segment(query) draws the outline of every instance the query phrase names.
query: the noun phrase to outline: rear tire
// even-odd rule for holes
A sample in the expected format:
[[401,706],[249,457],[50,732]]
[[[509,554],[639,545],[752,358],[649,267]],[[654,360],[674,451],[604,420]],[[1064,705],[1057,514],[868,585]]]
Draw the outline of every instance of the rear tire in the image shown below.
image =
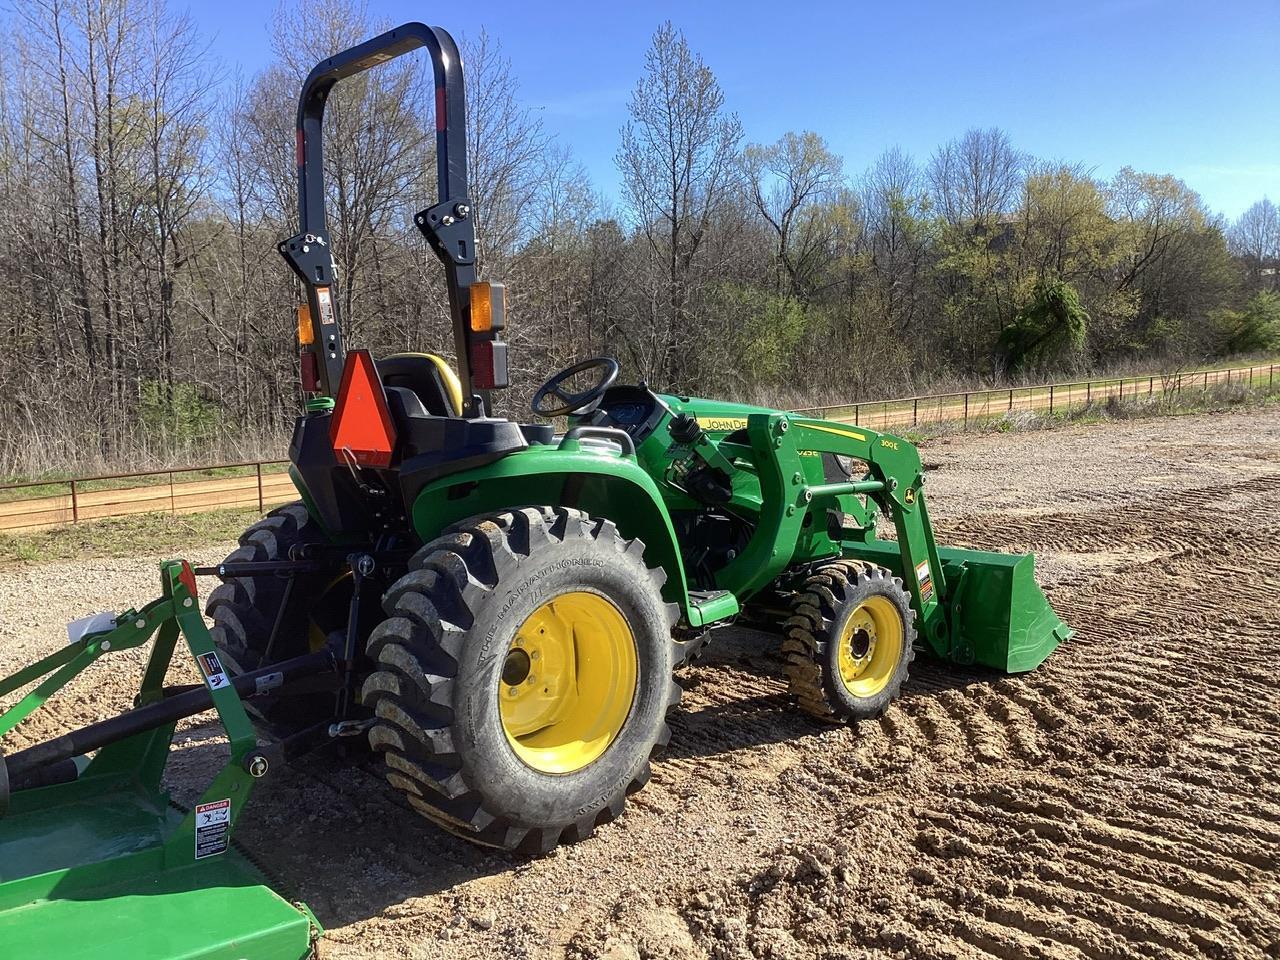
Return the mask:
[[567,508],[534,507],[471,518],[422,548],[410,562],[410,570],[383,598],[388,618],[373,631],[368,651],[377,668],[364,685],[363,698],[377,716],[369,742],[385,756],[388,780],[423,815],[467,840],[507,849],[523,847],[547,852],[562,841],[578,841],[622,812],[626,794],[642,787],[650,777],[650,761],[669,741],[666,715],[681,695],[672,677],[676,647],[670,635],[677,609],[661,599],[665,572],[644,566],[642,541],[622,539],[613,524]]
[[789,691],[802,710],[818,719],[830,722],[854,721],[880,717],[900,692],[914,657],[915,613],[901,581],[885,568],[857,560],[841,560],[823,566],[807,578],[791,599],[791,616],[785,623],[782,649]]
[[[230,578],[210,592],[205,613],[214,622],[209,633],[232,675],[248,672],[319,648],[333,629],[346,629],[343,614],[349,594],[331,591],[333,577],[320,574],[299,574],[295,578],[294,595],[307,601],[293,606],[278,627],[275,643],[267,650],[280,607],[285,598],[285,577]],[[224,562],[288,560],[293,547],[324,541],[324,535],[300,501],[276,509],[242,533],[239,546]],[[334,712],[334,693],[314,692],[285,697],[256,697],[251,710],[269,733],[277,736],[286,735],[321,721]],[[330,603],[322,602],[328,594]]]

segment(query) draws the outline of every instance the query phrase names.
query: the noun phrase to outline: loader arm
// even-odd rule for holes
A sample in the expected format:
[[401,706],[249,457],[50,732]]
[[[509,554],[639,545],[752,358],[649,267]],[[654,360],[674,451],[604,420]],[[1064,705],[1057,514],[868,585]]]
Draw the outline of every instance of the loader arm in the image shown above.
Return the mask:
[[[720,571],[717,585],[745,598],[772,581],[790,565],[807,516],[825,517],[828,509],[838,509],[841,498],[869,495],[894,522],[902,557],[903,579],[912,596],[926,638],[941,641],[940,653],[946,654],[946,625],[940,604],[947,591],[922,493],[923,474],[918,453],[910,443],[871,431],[781,414],[751,414],[747,419],[747,431],[761,485],[761,512],[757,529],[746,549]],[[860,460],[869,465],[866,479],[817,484],[810,482],[802,458],[808,452],[831,453]]]
[[[922,465],[916,447],[904,439],[858,427],[778,413],[754,413],[747,416],[746,430],[760,485],[760,510],[756,531],[744,550],[717,573],[717,585],[745,601],[791,569],[817,559],[799,553],[805,529],[824,523],[833,510],[839,517],[867,514],[855,497],[865,496],[894,524],[895,540],[876,539],[874,524],[833,531],[833,547],[839,554],[887,567],[904,581],[916,613],[918,634],[933,655],[959,663],[977,663],[1012,673],[1036,667],[1071,632],[1054,613],[1034,580],[1034,557],[938,547],[926,503]],[[803,461],[814,454],[830,453],[866,463],[867,477],[838,482],[814,482]]]

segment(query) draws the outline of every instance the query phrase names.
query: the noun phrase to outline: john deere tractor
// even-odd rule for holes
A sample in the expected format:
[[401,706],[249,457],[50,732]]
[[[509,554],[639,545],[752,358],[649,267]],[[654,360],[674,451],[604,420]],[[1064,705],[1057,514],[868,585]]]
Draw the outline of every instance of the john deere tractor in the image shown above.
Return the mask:
[[[503,286],[476,279],[476,207],[468,195],[462,64],[451,39],[442,31],[410,23],[319,64],[305,82],[298,115],[299,233],[279,246],[306,295],[297,313],[306,408],[289,449],[300,502],[275,511],[244,534],[208,604],[215,641],[234,671],[250,671],[330,645],[345,668],[346,681],[336,692],[284,695],[258,704],[257,715],[277,736],[291,737],[318,723],[367,740],[385,759],[388,780],[424,815],[464,837],[495,846],[550,848],[620,814],[626,794],[646,783],[650,760],[669,740],[666,718],[681,694],[673,672],[698,651],[711,629],[745,616],[777,625],[789,688],[799,708],[822,721],[851,721],[878,716],[900,692],[915,654],[1013,672],[1034,668],[1068,633],[1034,583],[1032,557],[939,548],[933,541],[919,453],[904,439],[849,425],[618,383],[619,364],[608,357],[585,360],[553,375],[534,393],[530,423],[491,416],[491,393],[508,386]],[[432,54],[436,81],[438,201],[414,218],[445,270],[458,370],[436,356],[403,353],[378,359],[343,343],[325,205],[321,134],[325,105],[335,82],[422,45]],[[563,434],[547,422],[567,417]]]
[[[232,834],[254,785],[318,747],[343,743],[380,753],[391,785],[425,816],[465,838],[498,847],[548,849],[620,814],[627,794],[645,784],[680,694],[675,672],[698,653],[713,628],[744,618],[776,628],[787,683],[799,709],[824,722],[876,718],[901,690],[915,655],[1006,672],[1029,671],[1070,635],[1035,584],[1032,557],[937,547],[931,527],[919,454],[906,440],[860,427],[618,383],[619,365],[607,357],[588,359],[555,374],[535,392],[528,424],[492,416],[491,393],[508,386],[503,286],[475,277],[475,207],[467,192],[462,61],[447,32],[412,22],[318,64],[304,84],[298,116],[299,233],[279,246],[306,295],[297,313],[305,405],[289,449],[299,498],[251,527],[224,563],[205,569],[174,560],[161,565],[161,596],[138,609],[83,618],[68,625],[69,643],[0,681],[0,942],[15,956],[149,960],[311,957],[320,926],[308,909],[273,892]],[[420,47],[430,53],[435,76],[439,200],[414,219],[445,269],[458,369],[429,354],[373,355],[343,344],[325,207],[321,133],[326,100],[337,81]],[[152,643],[133,710],[7,754],[9,733],[96,660]],[[228,739],[227,761],[190,808],[172,802],[163,777],[177,722],[214,709]],[[202,682],[165,683],[181,638]],[[220,578],[207,603],[211,629],[198,612],[199,576]]]

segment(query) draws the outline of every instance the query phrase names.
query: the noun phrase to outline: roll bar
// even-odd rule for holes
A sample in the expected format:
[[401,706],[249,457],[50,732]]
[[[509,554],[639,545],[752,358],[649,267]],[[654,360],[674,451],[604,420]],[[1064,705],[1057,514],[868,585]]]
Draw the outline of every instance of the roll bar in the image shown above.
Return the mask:
[[411,21],[318,63],[306,79],[300,97],[297,116],[297,148],[299,233],[277,245],[279,250],[304,285],[314,333],[315,378],[319,392],[331,396],[337,393],[345,361],[337,299],[332,293],[335,278],[325,206],[322,129],[325,104],[336,82],[419,48],[427,48],[434,71],[438,181],[437,203],[417,213],[414,220],[445,268],[459,374],[469,417],[480,412],[484,398],[474,398],[472,348],[475,341],[488,341],[501,363],[484,386],[506,387],[505,345],[496,340],[496,330],[475,334],[470,331],[471,285],[476,280],[475,259],[474,205],[467,196],[466,109],[462,62],[457,46],[446,30]]

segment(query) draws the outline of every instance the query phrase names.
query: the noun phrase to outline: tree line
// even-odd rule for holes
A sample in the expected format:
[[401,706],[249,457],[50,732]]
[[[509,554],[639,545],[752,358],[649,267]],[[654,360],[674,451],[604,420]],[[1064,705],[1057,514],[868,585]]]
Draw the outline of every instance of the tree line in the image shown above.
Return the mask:
[[[959,380],[993,382],[1135,363],[1177,365],[1273,348],[1280,336],[1280,215],[1265,198],[1229,224],[1177,177],[1128,169],[1102,179],[1080,164],[1029,157],[999,129],[969,129],[921,159],[891,146],[866,171],[850,171],[817,131],[788,132],[772,143],[752,142],[711,70],[669,22],[654,32],[617,141],[618,198],[609,200],[525,103],[497,36],[464,37],[471,172],[482,275],[507,282],[514,387],[500,401],[514,415],[545,376],[578,357],[611,353],[652,386],[781,404],[867,399]],[[310,0],[271,17],[272,62],[248,78],[219,65],[194,23],[163,0],[22,0],[8,17],[0,91],[0,323],[0,474],[280,454],[299,401],[293,306],[299,294],[274,244],[295,231],[294,111],[301,82],[313,63],[386,27],[354,0]],[[339,84],[325,116],[328,211],[348,343],[386,351],[452,351],[442,275],[410,218],[434,200],[433,102],[429,63],[413,54]]]

